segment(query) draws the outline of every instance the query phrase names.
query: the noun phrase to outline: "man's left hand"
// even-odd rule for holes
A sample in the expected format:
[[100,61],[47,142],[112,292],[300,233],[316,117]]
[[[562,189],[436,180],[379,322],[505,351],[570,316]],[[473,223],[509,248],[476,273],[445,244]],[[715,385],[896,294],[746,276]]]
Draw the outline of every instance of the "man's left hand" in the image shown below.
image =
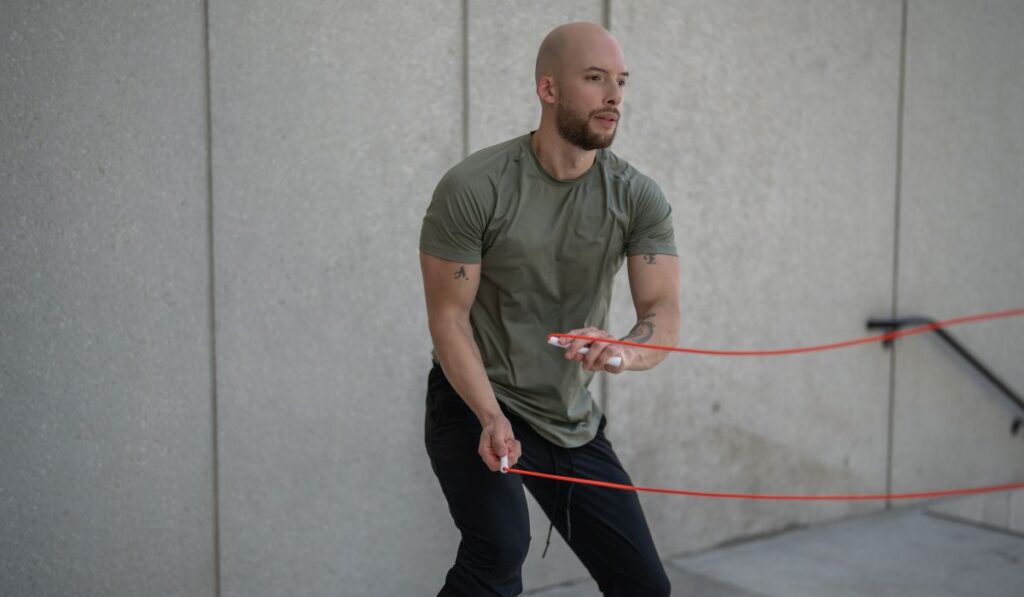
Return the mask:
[[[596,341],[563,337],[559,337],[559,344],[567,347],[564,356],[567,359],[580,362],[583,368],[590,371],[605,371],[611,373],[620,373],[628,368],[631,356],[628,347]],[[592,327],[571,330],[566,334],[600,338],[616,339],[606,331]],[[608,366],[608,361],[617,355],[622,360],[618,367]],[[588,347],[590,351],[585,354],[580,353],[579,348]]]

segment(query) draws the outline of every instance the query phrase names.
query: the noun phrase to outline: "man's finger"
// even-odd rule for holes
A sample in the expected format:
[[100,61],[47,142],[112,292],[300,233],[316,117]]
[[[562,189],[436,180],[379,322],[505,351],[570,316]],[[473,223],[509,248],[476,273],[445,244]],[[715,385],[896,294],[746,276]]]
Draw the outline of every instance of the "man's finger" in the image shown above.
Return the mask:
[[[582,354],[587,354],[584,352],[580,352],[580,350],[590,345],[591,340],[580,338],[573,338],[571,343],[567,349],[566,354],[566,358],[581,361],[583,360]],[[575,329],[568,332],[571,335],[592,337],[596,336],[605,335],[602,331],[592,327],[580,329]]]
[[604,366],[603,364],[599,366],[598,363],[603,356],[605,351],[610,345],[606,343],[595,341],[589,347],[588,352],[583,361],[585,369],[595,371]]
[[[615,354],[609,357],[605,364],[615,367],[620,367],[624,361],[620,354]],[[590,346],[584,346],[578,350],[576,361],[582,361],[582,355],[588,354],[590,350]],[[548,343],[565,349],[567,345],[562,344],[559,340],[563,337],[551,337]],[[566,353],[565,358],[572,360]],[[612,344],[608,344],[608,346],[613,346]]]
[[499,470],[500,462],[499,457],[501,455],[496,453],[490,434],[485,431],[481,436],[480,446],[479,444],[478,452],[485,464],[491,471],[495,471]]
[[510,466],[514,466],[518,461],[521,456],[522,451],[521,444],[518,440],[512,440],[510,443],[509,458]]
[[[569,343],[566,349],[565,358],[570,359],[576,359],[579,349],[586,345],[586,341],[576,338],[569,338]],[[582,335],[583,329],[573,329],[568,332],[569,335]]]
[[603,370],[612,373],[620,373],[624,368],[624,359],[621,355],[621,350],[611,350],[608,351],[606,360],[602,363],[601,368]]
[[493,471],[497,471],[499,467],[500,463],[500,459],[494,456],[488,451],[484,450],[480,450],[479,453],[482,459],[489,470]]
[[616,372],[623,366],[624,361],[621,347],[614,345],[608,345],[608,347],[602,354],[601,360],[599,361],[598,370],[604,370]]

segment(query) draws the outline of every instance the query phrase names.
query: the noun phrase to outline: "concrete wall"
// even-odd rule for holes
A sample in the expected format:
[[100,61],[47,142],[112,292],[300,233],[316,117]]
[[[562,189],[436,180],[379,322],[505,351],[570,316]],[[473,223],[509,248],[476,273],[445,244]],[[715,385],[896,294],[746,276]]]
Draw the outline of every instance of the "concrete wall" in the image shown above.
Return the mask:
[[[899,281],[895,297],[900,312],[941,317],[1020,306],[1024,294],[1024,195],[1024,61],[1024,4],[1014,0],[985,2],[985,10],[973,10],[969,3],[912,1],[908,10],[904,149],[898,247]],[[1019,416],[986,380],[975,374],[942,343],[927,339],[902,342],[895,356],[892,475],[896,491],[937,484],[954,485],[995,483],[1024,478],[1024,442],[1007,434],[1009,417]],[[950,330],[1020,393],[1024,392],[1024,321],[982,323]]]
[[224,2],[211,4],[211,41],[218,388],[222,595],[415,595],[439,583],[451,554],[433,548],[440,540],[454,545],[455,530],[445,523],[447,509],[423,451],[422,404],[430,358],[417,257],[418,226],[437,178],[462,155],[462,9],[458,3],[366,1],[345,3]]
[[[865,335],[864,320],[890,309],[901,5],[893,2],[822,3],[816,0],[752,3],[739,0],[691,5],[632,2],[613,5],[612,24],[636,68],[620,151],[658,179],[672,201],[683,273],[681,346],[750,349],[802,346]],[[851,350],[767,358],[735,358],[677,355],[647,375],[612,377],[609,388],[609,425],[636,482],[712,491],[818,494],[884,492],[889,356],[874,345]],[[644,496],[661,549],[670,553],[709,546],[739,534],[754,534],[874,508],[878,504],[731,502]],[[624,331],[635,318],[624,279],[618,290],[618,313]]]
[[[616,152],[658,180],[672,202],[683,265],[684,346],[728,348],[786,347],[860,336],[867,317],[899,312],[945,317],[1014,306],[1024,292],[1021,188],[1024,9],[1019,3],[909,2],[896,1],[632,2],[360,1],[338,3],[211,2],[70,4],[5,3],[0,11],[0,243],[0,593],[15,595],[408,595],[436,592],[459,541],[422,446],[423,391],[430,355],[415,251],[420,219],[437,178],[466,153],[530,130],[540,115],[531,82],[536,44],[557,23],[579,19],[606,22],[622,42],[632,74]],[[810,493],[900,491],[1005,481],[1024,477],[1024,440],[1008,436],[1011,412],[991,388],[928,337],[900,340],[894,354],[876,346],[766,360],[673,356],[655,371],[599,381],[612,439],[637,483],[713,490]],[[643,496],[663,556],[757,533],[883,507],[880,503],[798,505]],[[1018,321],[953,329],[1016,388],[1022,388]],[[586,575],[560,538],[540,560],[547,520],[532,503],[534,545],[525,568],[527,589]],[[625,332],[633,319],[624,276],[618,286],[612,331]]]
[[0,7],[0,383],[0,594],[14,596],[109,595],[213,596],[216,588],[215,505],[209,277],[207,164],[202,13],[198,4],[123,1],[101,3],[13,1]]

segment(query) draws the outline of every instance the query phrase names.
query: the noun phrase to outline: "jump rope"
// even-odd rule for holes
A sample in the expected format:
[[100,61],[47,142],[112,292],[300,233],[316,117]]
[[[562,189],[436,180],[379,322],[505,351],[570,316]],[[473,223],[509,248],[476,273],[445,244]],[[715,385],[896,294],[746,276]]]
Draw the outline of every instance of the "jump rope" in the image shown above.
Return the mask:
[[[509,467],[507,456],[501,456],[500,469],[502,473],[536,477],[571,483],[595,486],[619,490],[724,499],[768,500],[777,501],[844,501],[899,500],[984,494],[1024,488],[1024,482],[1019,482],[977,487],[905,493],[860,494],[846,495],[792,495],[715,492],[636,486],[582,478],[530,471]],[[1024,315],[1024,307],[955,318],[926,324],[892,332],[833,343],[793,348],[765,350],[714,350],[644,344],[629,341],[578,335],[553,333],[548,336],[548,343],[563,348],[568,348],[559,343],[560,338],[576,339],[672,352],[721,356],[775,356],[831,350],[863,344],[892,340],[956,325],[1020,316]],[[614,367],[621,365],[620,357],[614,357],[607,362]],[[578,353],[586,354],[590,350],[584,346]]]

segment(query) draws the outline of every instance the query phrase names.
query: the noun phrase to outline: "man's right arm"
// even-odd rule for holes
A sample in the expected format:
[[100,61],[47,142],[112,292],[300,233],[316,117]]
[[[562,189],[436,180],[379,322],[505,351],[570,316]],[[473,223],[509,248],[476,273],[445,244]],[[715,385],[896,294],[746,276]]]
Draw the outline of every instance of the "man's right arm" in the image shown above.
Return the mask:
[[482,432],[479,452],[486,465],[492,470],[498,470],[500,456],[508,455],[510,466],[515,464],[520,454],[520,447],[512,432],[511,425],[502,413],[483,365],[479,350],[474,339],[470,319],[470,311],[479,288],[481,265],[449,261],[421,252],[420,257],[429,327],[435,351],[445,375],[455,390],[481,422]]

